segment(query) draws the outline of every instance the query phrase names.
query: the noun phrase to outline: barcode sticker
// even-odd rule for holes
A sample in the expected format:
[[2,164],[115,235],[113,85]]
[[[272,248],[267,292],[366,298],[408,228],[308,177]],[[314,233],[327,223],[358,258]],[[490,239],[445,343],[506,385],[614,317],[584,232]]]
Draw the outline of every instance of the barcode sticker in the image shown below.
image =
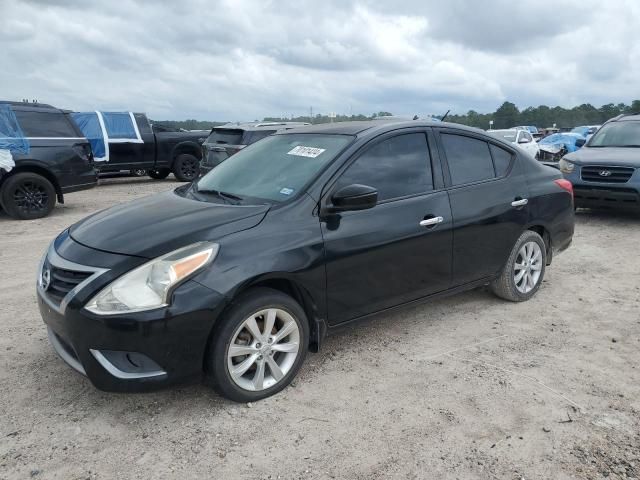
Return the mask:
[[304,157],[315,158],[322,154],[326,149],[311,147],[301,146],[297,146],[290,151],[286,154],[300,156]]

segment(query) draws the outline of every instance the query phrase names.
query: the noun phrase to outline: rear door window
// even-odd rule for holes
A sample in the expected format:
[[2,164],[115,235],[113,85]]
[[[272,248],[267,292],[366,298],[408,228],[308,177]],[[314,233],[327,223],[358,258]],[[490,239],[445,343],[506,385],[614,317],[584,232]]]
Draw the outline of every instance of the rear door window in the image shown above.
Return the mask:
[[378,189],[378,201],[394,199],[428,192],[433,190],[433,183],[430,157],[425,133],[412,133],[395,136],[384,140],[365,151],[342,175],[337,183],[336,189],[353,184],[364,184]]
[[494,167],[488,143],[478,139],[456,134],[443,133],[440,136],[447,160],[451,177],[452,185],[459,185],[491,179],[495,177]]
[[128,112],[101,112],[107,134],[110,140],[138,140],[138,135],[131,116]]
[[28,111],[15,109],[14,112],[20,126],[26,137],[37,138],[71,138],[80,136],[70,122],[65,114],[61,112],[48,112]]
[[510,152],[500,147],[490,144],[490,150],[493,158],[496,176],[499,177],[504,176],[507,172],[511,163],[513,156]]
[[216,144],[240,145],[244,131],[241,129],[214,129],[207,139],[206,143]]

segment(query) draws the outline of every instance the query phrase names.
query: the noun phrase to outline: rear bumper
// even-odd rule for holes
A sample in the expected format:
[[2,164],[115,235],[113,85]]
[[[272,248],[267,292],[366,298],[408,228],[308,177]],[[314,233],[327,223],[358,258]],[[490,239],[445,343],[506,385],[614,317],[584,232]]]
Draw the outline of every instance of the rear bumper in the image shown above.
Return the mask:
[[66,178],[61,181],[61,190],[63,194],[86,190],[97,186],[98,180],[98,175],[96,170],[93,169],[78,175],[74,175],[72,179]]

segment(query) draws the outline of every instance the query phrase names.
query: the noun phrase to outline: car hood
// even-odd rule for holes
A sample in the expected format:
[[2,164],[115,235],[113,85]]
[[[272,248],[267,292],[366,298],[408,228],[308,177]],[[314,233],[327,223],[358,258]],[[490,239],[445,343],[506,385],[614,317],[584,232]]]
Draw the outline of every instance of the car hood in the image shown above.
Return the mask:
[[613,165],[626,166],[640,168],[640,148],[601,147],[594,147],[590,148],[585,146],[579,150],[564,156],[567,160],[580,165],[590,164],[599,165]]
[[70,234],[73,240],[88,247],[107,252],[149,258],[153,258],[198,241],[214,241],[226,235],[251,228],[260,223],[269,209],[269,205],[231,205],[203,202],[183,197],[172,191],[147,197],[104,210],[84,219],[71,227]]

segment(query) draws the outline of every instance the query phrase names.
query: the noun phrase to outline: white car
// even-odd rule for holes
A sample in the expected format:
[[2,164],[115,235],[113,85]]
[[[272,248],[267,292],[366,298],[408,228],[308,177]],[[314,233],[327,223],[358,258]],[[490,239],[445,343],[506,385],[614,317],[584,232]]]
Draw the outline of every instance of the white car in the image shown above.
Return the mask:
[[518,147],[527,152],[535,158],[537,157],[539,150],[539,146],[532,136],[528,131],[520,129],[506,129],[502,130],[489,130],[488,133],[499,138],[501,138],[509,142],[516,144]]

